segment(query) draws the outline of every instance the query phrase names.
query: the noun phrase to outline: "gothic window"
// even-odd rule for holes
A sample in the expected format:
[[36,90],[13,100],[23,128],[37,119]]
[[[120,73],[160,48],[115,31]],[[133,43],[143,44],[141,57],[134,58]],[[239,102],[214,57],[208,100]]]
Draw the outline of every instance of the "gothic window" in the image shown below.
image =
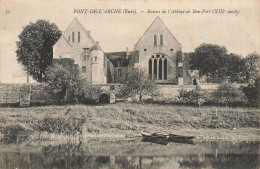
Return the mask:
[[157,45],[157,37],[158,36],[154,35],[154,45]]
[[97,62],[97,56],[95,56],[95,62]]
[[162,59],[160,57],[159,62],[159,79],[162,79]]
[[152,76],[152,59],[149,59],[149,76]]
[[157,77],[157,59],[154,59],[154,77]]
[[167,59],[165,57],[164,62],[164,79],[167,79]]
[[80,42],[80,32],[78,32],[78,42]]
[[152,78],[160,80],[164,80],[167,79],[167,65],[168,67],[167,62],[167,60],[165,56],[166,55],[160,54],[154,55],[156,56],[155,58],[153,54],[149,60],[148,66],[149,72],[149,74]]
[[86,66],[82,66],[82,73],[86,73]]
[[160,38],[160,45],[163,45],[163,35],[161,33]]
[[72,32],[72,42],[74,42],[74,32]]

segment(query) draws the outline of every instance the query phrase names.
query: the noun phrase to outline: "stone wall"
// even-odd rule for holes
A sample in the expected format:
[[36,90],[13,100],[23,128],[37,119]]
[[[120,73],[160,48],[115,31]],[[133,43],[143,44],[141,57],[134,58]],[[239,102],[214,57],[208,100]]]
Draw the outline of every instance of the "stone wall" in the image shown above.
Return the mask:
[[27,103],[34,104],[49,104],[56,103],[59,101],[57,97],[53,94],[51,94],[51,90],[50,89],[47,85],[43,84],[36,83],[34,84],[29,84],[31,85],[23,84],[0,84],[0,105],[18,104],[22,105],[27,106]]
[[0,104],[17,103],[19,103],[20,95],[20,90],[21,84],[0,84]]
[[190,91],[196,88],[196,86],[194,85],[186,85],[182,86],[178,85],[158,85],[159,91],[161,95],[162,93],[163,97],[168,98],[174,98],[179,95],[179,90],[183,89],[189,91]]
[[[50,88],[46,84],[42,84],[36,83],[37,84],[32,84],[28,85],[24,84],[0,84],[0,105],[11,104],[17,103],[18,104],[20,103],[24,96],[26,101],[29,92],[30,99],[29,97],[30,104],[51,104],[58,103],[59,99],[53,94],[50,93],[52,93]],[[175,98],[179,95],[179,91],[183,89],[183,90],[190,91],[196,88],[196,85],[171,85],[161,84],[159,85],[158,86],[159,92],[163,98]],[[110,103],[114,103],[115,101],[120,100],[118,97],[119,92],[122,85],[123,84],[98,84],[95,86],[100,86],[100,87],[102,91],[100,94],[104,94],[104,93],[108,95],[110,99]],[[200,86],[202,90],[205,90],[211,92],[217,89],[217,88],[219,84],[215,83],[211,83],[205,84],[202,83],[198,85]],[[234,84],[237,87],[244,86],[247,84]]]

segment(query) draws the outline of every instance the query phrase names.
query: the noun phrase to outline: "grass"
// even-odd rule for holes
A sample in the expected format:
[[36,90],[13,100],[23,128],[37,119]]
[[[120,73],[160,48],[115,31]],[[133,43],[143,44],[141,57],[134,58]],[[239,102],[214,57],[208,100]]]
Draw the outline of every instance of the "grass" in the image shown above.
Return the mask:
[[[156,131],[164,131],[168,132],[173,131],[177,131],[183,129],[222,129],[245,128],[257,128],[260,126],[259,119],[259,110],[251,108],[237,108],[215,107],[191,107],[167,105],[151,104],[142,105],[133,103],[115,103],[117,104],[112,104],[100,106],[78,105],[31,107],[27,108],[0,108],[0,125],[7,126],[18,124],[29,130],[33,130],[38,132],[42,131],[46,132],[51,131],[49,124],[51,124],[57,129],[52,120],[64,121],[67,125],[60,125],[57,127],[67,126],[66,131],[68,133],[68,126],[73,131],[73,125],[78,125],[71,119],[84,118],[84,124],[81,124],[83,134],[125,134],[138,134],[141,130]],[[44,131],[44,126],[39,127],[39,125],[47,125],[48,130]],[[51,123],[46,123],[46,119],[50,119]],[[45,119],[44,123],[41,122]]]

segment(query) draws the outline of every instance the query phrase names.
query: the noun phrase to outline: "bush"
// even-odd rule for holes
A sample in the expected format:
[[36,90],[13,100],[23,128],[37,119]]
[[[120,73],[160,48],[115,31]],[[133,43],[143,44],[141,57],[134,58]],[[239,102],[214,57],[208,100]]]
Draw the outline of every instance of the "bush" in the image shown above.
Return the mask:
[[258,91],[255,85],[249,84],[248,86],[244,87],[242,87],[242,90],[245,95],[247,99],[248,105],[252,107],[257,107],[258,105]]
[[132,97],[137,95],[139,96],[139,100],[143,105],[143,96],[152,96],[156,94],[157,92],[157,87],[154,80],[150,77],[146,70],[141,68],[139,69],[135,69],[129,72],[128,73],[125,80],[125,84],[121,86],[120,91],[120,95],[123,97],[127,97],[132,96]]
[[196,105],[198,104],[199,106],[204,103],[207,99],[207,94],[206,92],[202,92],[199,87],[195,87],[197,88],[190,91],[183,90],[183,89],[179,91],[179,102],[186,104]]
[[45,117],[41,120],[38,121],[35,125],[36,130],[42,131],[46,131],[49,133],[62,133],[68,135],[75,135],[77,132],[82,133],[82,127],[85,123],[86,122],[86,118],[84,116],[78,117],[72,116],[68,118],[54,117]]
[[241,103],[245,103],[245,98],[243,92],[237,88],[232,84],[230,83],[225,83],[227,82],[219,84],[219,85],[216,91],[212,93],[212,100],[213,98],[214,102],[224,104],[226,105],[226,107],[231,103],[235,103],[239,104]]
[[16,143],[18,141],[18,137],[21,132],[25,131],[25,129],[19,125],[13,125],[9,126],[5,126],[0,128],[0,134],[1,132],[4,136],[5,137],[1,138],[1,142],[8,144],[12,143]]
[[82,80],[81,83],[78,83],[77,90],[75,93],[75,98],[79,101],[83,103],[91,104],[95,104],[98,103],[98,99],[100,94],[101,94],[102,90],[101,91],[100,87],[88,84],[86,81],[87,80]]
[[79,82],[80,84],[82,80],[79,75],[79,70],[73,65],[64,65],[56,63],[46,69],[46,75],[45,79],[47,83],[51,88],[53,93],[62,101],[63,101],[67,102],[70,95],[73,98],[77,89],[78,87],[79,89]]

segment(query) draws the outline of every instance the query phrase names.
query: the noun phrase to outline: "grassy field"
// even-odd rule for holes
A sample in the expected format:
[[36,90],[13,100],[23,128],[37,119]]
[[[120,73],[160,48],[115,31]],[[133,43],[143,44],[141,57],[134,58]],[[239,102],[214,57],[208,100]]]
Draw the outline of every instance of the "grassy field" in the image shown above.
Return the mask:
[[[100,106],[78,105],[54,106],[49,106],[22,108],[0,108],[0,125],[5,126],[19,125],[26,130],[40,132],[62,134],[77,130],[79,127],[83,130],[78,130],[80,132],[73,132],[73,135],[83,135],[88,138],[99,137],[109,138],[113,137],[117,138],[130,137],[139,135],[142,130],[151,131],[159,131],[172,132],[177,134],[190,135],[196,135],[198,139],[207,140],[220,140],[224,139],[243,140],[259,140],[259,110],[255,109],[245,108],[205,107],[191,107],[167,105],[148,104],[144,105],[129,103],[117,103]],[[61,131],[60,128],[66,128]]]

